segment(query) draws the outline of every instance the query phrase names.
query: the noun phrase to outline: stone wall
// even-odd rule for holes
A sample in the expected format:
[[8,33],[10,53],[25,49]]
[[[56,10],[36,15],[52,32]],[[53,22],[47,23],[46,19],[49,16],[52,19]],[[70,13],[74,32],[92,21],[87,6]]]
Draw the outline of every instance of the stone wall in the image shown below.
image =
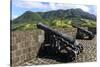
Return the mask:
[[40,46],[40,42],[38,41],[42,41],[37,39],[41,39],[38,37],[41,37],[40,31],[34,30],[32,31],[16,31],[11,33],[11,48],[10,46],[11,50],[11,53],[10,51],[11,55],[11,65],[16,66],[14,65],[19,65],[35,57],[36,57],[38,50]]
[[[10,46],[11,50],[11,53],[10,51],[11,55],[11,65],[16,66],[16,65],[20,65],[32,59],[32,58],[36,58],[38,50],[39,50],[40,46],[44,39],[42,38],[44,37],[43,34],[44,34],[43,31],[38,30],[35,30],[31,31],[16,31],[11,33],[11,48]],[[73,29],[64,29],[66,30],[59,29],[59,32],[66,33],[68,34],[68,36],[71,36],[74,38],[75,35],[75,31],[77,30]],[[72,32],[71,35],[69,34],[68,33],[71,31]],[[74,35],[72,36],[72,35],[73,33]]]

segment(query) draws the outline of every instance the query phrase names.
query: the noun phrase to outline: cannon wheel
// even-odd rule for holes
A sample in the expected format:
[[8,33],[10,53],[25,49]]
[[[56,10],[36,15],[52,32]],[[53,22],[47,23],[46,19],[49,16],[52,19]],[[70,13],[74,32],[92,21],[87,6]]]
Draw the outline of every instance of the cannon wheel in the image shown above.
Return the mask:
[[76,46],[80,49],[80,53],[83,52],[83,46],[84,45],[80,44]]
[[95,36],[89,36],[89,38],[91,41],[94,37]]
[[[63,53],[64,52],[61,52],[59,53],[61,58],[67,61],[74,61],[77,57],[77,55],[74,50],[70,49],[64,49],[67,51]],[[62,50],[63,50],[63,49],[62,48]]]
[[84,35],[82,34],[77,33],[76,38],[77,39],[84,39]]
[[72,61],[76,59],[77,58],[77,54],[72,50],[70,50],[68,51],[69,57],[71,60]]
[[60,61],[65,62],[70,62],[74,61],[77,57],[77,56],[74,51],[70,50],[69,49],[68,53],[58,53],[57,56],[59,57],[58,61],[60,58]]

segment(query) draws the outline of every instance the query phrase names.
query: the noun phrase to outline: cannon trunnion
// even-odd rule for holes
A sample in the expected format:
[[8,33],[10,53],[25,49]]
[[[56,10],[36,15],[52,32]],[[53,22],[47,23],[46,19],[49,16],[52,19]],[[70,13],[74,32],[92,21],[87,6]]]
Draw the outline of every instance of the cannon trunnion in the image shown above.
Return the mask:
[[65,35],[61,33],[59,33],[59,32],[52,29],[47,26],[43,25],[42,23],[38,23],[37,26],[37,28],[42,29],[44,32],[44,42],[42,43],[39,51],[37,57],[50,58],[57,60],[64,61],[72,61],[76,59],[79,53],[80,54],[82,52],[83,48],[82,44],[79,43],[74,39],[70,37],[67,36],[69,35]]

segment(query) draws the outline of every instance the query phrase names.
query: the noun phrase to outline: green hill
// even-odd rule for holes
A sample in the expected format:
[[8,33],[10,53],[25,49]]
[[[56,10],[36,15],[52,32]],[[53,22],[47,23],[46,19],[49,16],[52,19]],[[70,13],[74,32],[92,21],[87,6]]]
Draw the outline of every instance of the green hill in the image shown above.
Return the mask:
[[[12,21],[12,29],[16,30],[17,29],[22,29],[20,30],[26,29],[24,30],[28,29],[32,29],[37,27],[35,25],[39,22],[41,22],[50,26],[56,27],[60,27],[64,28],[68,27],[72,27],[71,24],[77,24],[78,25],[90,27],[91,26],[95,27],[94,25],[96,25],[96,16],[92,14],[82,11],[84,10],[78,9],[70,9],[66,10],[59,10],[44,12],[37,12],[27,11],[23,14],[17,18],[13,20]],[[85,20],[80,20],[83,19]],[[88,20],[90,21],[85,21]],[[90,25],[90,26],[86,26],[89,25]]]
[[34,20],[34,23],[41,21],[42,21],[42,17],[37,13],[29,11],[26,11],[26,12],[17,18],[13,20],[13,23],[17,24],[24,23],[32,23]]

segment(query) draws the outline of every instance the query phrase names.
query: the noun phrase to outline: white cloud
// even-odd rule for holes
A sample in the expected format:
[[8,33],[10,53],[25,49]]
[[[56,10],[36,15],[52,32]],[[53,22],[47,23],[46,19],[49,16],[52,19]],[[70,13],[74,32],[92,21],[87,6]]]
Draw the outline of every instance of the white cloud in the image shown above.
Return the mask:
[[13,0],[13,4],[18,7],[22,8],[26,8],[28,10],[34,8],[35,8],[39,9],[37,8],[41,9],[41,8],[49,10],[56,10],[60,9],[67,10],[65,9],[70,9],[74,8],[72,9],[78,8],[82,9],[82,10],[87,12],[93,13],[97,13],[95,11],[95,8],[93,12],[93,9],[92,12],[91,12],[91,8],[92,10],[93,8],[89,7],[85,5],[76,5],[63,3],[57,3],[47,2],[50,4],[44,4],[40,2],[37,2],[33,0],[32,1],[24,0]]
[[89,12],[89,7],[88,7],[84,5],[77,5],[65,4],[64,3],[62,4],[58,3],[60,4],[54,4],[53,2],[52,6],[50,2],[50,8],[51,6],[52,10],[62,9],[67,10],[65,9],[70,9],[74,8],[72,9],[79,8],[87,12]]
[[44,4],[43,4],[40,2],[28,1],[24,0],[18,1],[20,0],[16,1],[13,1],[13,4],[18,7],[30,9],[33,8],[48,8],[48,6]]
[[13,15],[11,18],[12,20],[18,17],[18,15]]
[[72,4],[59,3],[50,3],[51,10],[55,10],[62,9],[64,10],[69,9],[74,9],[79,8],[86,12],[88,12],[92,14],[95,14],[96,16],[96,6],[91,5],[93,6],[82,5]]
[[56,10],[57,8],[55,4],[56,3],[50,3],[49,6],[52,10]]
[[76,5],[75,8],[79,8],[87,12],[89,12],[89,7],[88,7],[84,5]]

